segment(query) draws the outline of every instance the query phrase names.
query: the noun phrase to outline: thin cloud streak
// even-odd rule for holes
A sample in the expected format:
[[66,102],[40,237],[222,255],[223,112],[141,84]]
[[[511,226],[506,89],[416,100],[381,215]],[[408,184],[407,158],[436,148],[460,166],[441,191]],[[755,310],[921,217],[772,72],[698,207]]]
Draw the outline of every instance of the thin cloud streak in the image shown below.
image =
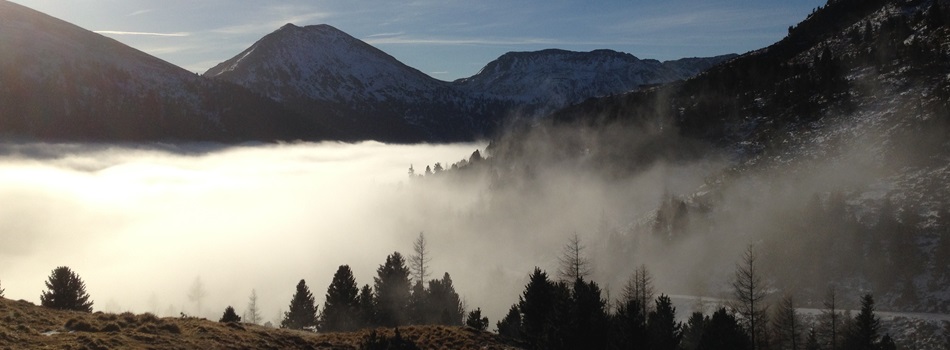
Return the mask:
[[102,30],[95,31],[95,33],[106,35],[121,35],[144,36],[172,37],[184,37],[191,36],[191,33],[184,32],[172,33],[141,32],[131,31],[124,31]]

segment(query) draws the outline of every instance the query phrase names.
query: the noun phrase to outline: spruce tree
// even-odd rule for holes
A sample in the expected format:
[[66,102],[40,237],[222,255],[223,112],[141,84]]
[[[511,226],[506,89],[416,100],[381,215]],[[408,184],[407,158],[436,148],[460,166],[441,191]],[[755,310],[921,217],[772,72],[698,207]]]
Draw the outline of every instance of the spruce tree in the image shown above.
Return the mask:
[[428,299],[429,299],[429,294],[421,281],[417,281],[413,286],[411,291],[408,309],[408,316],[410,324],[425,324],[430,323]]
[[289,307],[289,311],[285,313],[281,324],[281,328],[300,329],[311,328],[317,326],[317,309],[314,298],[306,284],[302,278],[297,285],[295,294],[293,296]]
[[219,322],[225,323],[230,322],[241,322],[241,317],[237,315],[233,307],[229,306],[227,306],[222,316],[219,320]]
[[699,347],[703,334],[704,329],[708,321],[708,317],[706,317],[700,312],[693,312],[683,328],[683,337],[681,345],[684,350],[695,350]]
[[446,272],[441,280],[430,280],[424,304],[426,311],[426,323],[453,326],[458,326],[462,325],[464,313],[460,297],[455,290],[450,275]]
[[505,317],[500,321],[498,321],[496,325],[497,329],[497,333],[501,336],[513,339],[519,340],[522,338],[521,329],[522,329],[521,314],[517,305],[512,305]]
[[377,327],[375,299],[374,293],[371,287],[367,284],[361,288],[358,298],[358,328]]
[[875,350],[878,341],[880,328],[880,320],[874,313],[874,301],[871,294],[865,294],[861,300],[861,309],[858,315],[855,316],[849,328],[844,341],[844,348],[848,350]]
[[808,332],[804,348],[806,350],[820,350],[821,348],[818,338],[817,331],[812,327]]
[[404,325],[408,322],[407,315],[410,293],[409,271],[405,264],[405,260],[398,251],[386,257],[386,262],[377,269],[377,277],[375,277],[376,309],[376,317],[380,326],[393,327]]
[[682,325],[676,321],[675,314],[675,308],[672,304],[671,300],[668,296],[661,294],[656,300],[656,308],[648,314],[647,325],[649,339],[650,349],[665,350],[675,350],[679,348],[682,337]]
[[626,349],[635,348],[647,348],[648,344],[648,336],[646,324],[646,315],[641,311],[646,308],[641,305],[638,298],[628,297],[619,304],[615,313],[612,318],[612,334],[611,338],[615,348],[622,348]]
[[87,312],[92,312],[92,308],[93,302],[89,300],[89,296],[86,292],[84,283],[78,275],[65,266],[60,266],[53,270],[46,283],[47,290],[41,294],[40,298],[42,306],[62,310],[71,310]]
[[581,279],[576,279],[571,297],[571,312],[570,317],[572,328],[568,335],[568,344],[570,348],[605,348],[608,335],[608,330],[606,308],[606,302],[602,299],[600,287],[595,282],[585,282]]
[[531,275],[523,293],[519,300],[518,308],[521,312],[522,334],[526,342],[533,345],[537,345],[541,342],[547,322],[554,306],[554,285],[548,278],[547,274],[536,266],[534,271]]
[[487,317],[482,317],[480,308],[476,308],[476,309],[469,312],[465,322],[466,326],[470,327],[479,331],[485,331],[489,325],[489,321]]
[[359,302],[358,298],[359,290],[351,270],[348,265],[340,265],[333,277],[333,279],[326,292],[324,308],[320,322],[320,330],[326,332],[343,332],[352,331],[358,329],[358,312]]
[[747,349],[751,349],[751,341],[735,316],[727,312],[725,308],[721,308],[713,314],[703,332],[698,350],[726,350]]

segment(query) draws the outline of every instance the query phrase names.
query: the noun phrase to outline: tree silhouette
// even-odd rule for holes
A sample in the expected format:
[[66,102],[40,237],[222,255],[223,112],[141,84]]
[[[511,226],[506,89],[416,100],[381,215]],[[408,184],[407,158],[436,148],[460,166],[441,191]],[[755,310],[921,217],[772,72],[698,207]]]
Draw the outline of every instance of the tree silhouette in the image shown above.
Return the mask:
[[379,326],[394,327],[406,324],[409,299],[410,294],[409,271],[402,256],[398,251],[386,257],[386,262],[377,269],[377,275],[374,279],[375,284],[376,318]]
[[571,297],[569,328],[567,332],[562,332],[563,336],[567,337],[566,343],[568,348],[602,348],[606,347],[609,329],[606,308],[606,301],[602,299],[600,287],[594,282],[584,282],[581,278],[574,281]]
[[62,310],[71,310],[87,312],[92,312],[92,308],[93,302],[89,300],[89,296],[86,292],[84,283],[78,275],[65,266],[60,266],[53,270],[47,281],[45,283],[48,290],[42,293],[40,297],[42,306]]
[[753,349],[758,349],[765,340],[765,326],[767,322],[767,307],[764,300],[768,295],[761,275],[758,269],[757,256],[752,245],[749,245],[743,257],[743,261],[736,266],[735,279],[733,283],[735,303],[734,308],[742,317],[746,330],[749,334]]
[[187,296],[190,301],[196,305],[196,315],[200,315],[202,311],[202,303],[204,298],[207,294],[202,282],[200,276],[196,276],[188,292]]
[[420,232],[413,245],[414,254],[410,256],[409,263],[415,282],[422,283],[428,279],[429,275],[428,267],[431,260],[430,254],[427,248],[427,242],[423,232]]
[[648,344],[648,338],[646,321],[646,315],[643,311],[645,308],[635,296],[631,293],[625,293],[623,300],[617,307],[616,311],[612,318],[612,337],[616,348],[647,348]]
[[645,321],[649,312],[653,309],[650,304],[653,299],[655,293],[655,289],[653,285],[653,278],[647,269],[645,265],[640,265],[634,272],[634,273],[627,282],[623,289],[622,294],[623,299],[629,301],[631,300],[636,301],[639,306],[640,317]]
[[282,328],[298,329],[303,329],[317,326],[317,309],[314,298],[306,284],[302,278],[296,286],[296,291],[291,300],[288,312],[285,313],[281,325]]
[[647,327],[649,335],[649,339],[650,349],[667,350],[675,350],[679,348],[683,336],[682,331],[682,325],[676,321],[675,314],[675,308],[672,304],[671,299],[667,296],[662,294],[655,300],[656,308],[648,314]]
[[431,324],[438,324],[452,326],[458,326],[462,325],[464,313],[460,297],[455,290],[450,275],[446,272],[441,280],[430,280],[429,287],[425,300],[426,313],[425,322]]
[[512,305],[505,317],[496,324],[497,329],[497,333],[501,336],[507,337],[513,339],[521,339],[522,336],[521,331],[522,325],[521,318],[521,314],[518,309],[518,305]]
[[586,247],[582,245],[577,234],[575,233],[563,250],[559,259],[559,268],[558,273],[562,280],[573,284],[575,280],[582,279],[590,275],[591,271],[590,261],[587,257],[583,255],[583,251]]
[[357,309],[359,324],[358,322],[359,328],[368,327],[374,327],[378,324],[376,316],[375,297],[372,288],[367,284],[361,288],[358,298],[358,311]]
[[880,320],[874,313],[874,301],[871,294],[865,294],[861,299],[861,309],[858,315],[855,316],[847,332],[844,342],[844,348],[848,350],[872,350],[876,349],[880,328]]
[[359,289],[351,270],[348,265],[341,265],[335,274],[332,281],[327,290],[325,302],[320,324],[320,330],[327,332],[352,331],[358,328]]
[[837,309],[838,308],[837,293],[835,288],[832,285],[827,291],[823,305],[824,309],[822,311],[818,334],[824,341],[828,350],[837,350],[839,344],[840,326],[842,322],[841,317]]
[[248,301],[247,310],[244,318],[247,323],[255,324],[259,324],[263,320],[259,309],[257,305],[257,299],[256,290],[252,289],[252,291]]
[[521,330],[525,341],[531,344],[539,344],[544,334],[544,330],[554,306],[554,285],[548,278],[547,274],[536,266],[534,272],[530,275],[529,280],[522,295],[519,300],[518,308],[522,314],[521,322],[522,326]]
[[467,326],[475,329],[479,331],[485,331],[489,325],[489,321],[487,317],[482,317],[480,308],[476,308],[476,309],[469,312],[465,323]]
[[714,313],[707,323],[707,325],[703,332],[698,349],[703,350],[724,350],[747,349],[751,348],[751,341],[737,319],[732,315],[727,312],[725,308],[721,308]]
[[772,342],[773,349],[782,350],[796,350],[801,347],[802,327],[802,322],[799,315],[796,313],[792,296],[786,295],[779,304],[772,321],[772,327],[774,344]]
[[0,284],[0,298],[4,297],[4,291],[6,291],[2,288],[2,284]]
[[700,312],[693,312],[683,328],[683,338],[680,346],[685,350],[695,350],[699,348],[702,338],[704,330],[709,319]]
[[233,307],[229,306],[227,306],[222,316],[219,320],[219,322],[225,323],[230,322],[241,322],[241,317],[237,315]]

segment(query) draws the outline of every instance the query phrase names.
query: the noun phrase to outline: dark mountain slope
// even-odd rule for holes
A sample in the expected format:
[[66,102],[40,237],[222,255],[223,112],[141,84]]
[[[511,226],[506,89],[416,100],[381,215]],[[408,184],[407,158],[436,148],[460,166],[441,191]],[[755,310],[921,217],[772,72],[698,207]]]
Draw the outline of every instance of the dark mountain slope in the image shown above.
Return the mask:
[[208,140],[231,141],[288,139],[316,139],[328,136],[317,126],[291,113],[278,104],[232,84],[208,80],[110,39],[13,3],[2,1],[0,5],[0,134],[8,137],[49,140],[98,140],[121,141],[164,140]]

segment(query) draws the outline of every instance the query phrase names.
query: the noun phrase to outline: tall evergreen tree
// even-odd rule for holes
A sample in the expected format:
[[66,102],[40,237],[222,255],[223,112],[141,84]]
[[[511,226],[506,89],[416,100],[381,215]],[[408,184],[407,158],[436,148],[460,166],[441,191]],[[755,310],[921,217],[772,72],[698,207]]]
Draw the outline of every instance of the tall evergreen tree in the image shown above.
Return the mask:
[[230,306],[231,305],[227,306],[222,316],[219,320],[219,322],[225,323],[232,322],[241,322],[241,317],[237,315],[234,309],[234,308]]
[[663,350],[675,350],[679,348],[682,337],[682,325],[676,321],[675,314],[675,308],[672,304],[671,300],[668,296],[661,294],[656,300],[655,309],[649,313],[647,321],[647,327],[649,334],[649,339],[650,349]]
[[323,311],[320,321],[320,330],[326,332],[346,332],[355,330],[359,328],[358,315],[359,302],[358,298],[359,290],[349,265],[340,265],[334,275],[331,283],[328,287],[325,297],[325,302]]
[[772,345],[774,350],[797,350],[801,348],[802,322],[799,315],[796,313],[792,296],[786,295],[779,304],[772,321],[773,341]]
[[426,323],[453,326],[458,326],[462,325],[464,313],[460,297],[455,290],[450,275],[446,272],[441,280],[430,280],[426,300],[424,304],[427,310],[426,315]]
[[648,336],[646,324],[646,316],[642,311],[644,308],[636,298],[630,297],[620,302],[612,318],[612,333],[611,337],[613,347],[625,349],[636,348],[636,349],[648,347]]
[[880,328],[880,320],[874,313],[874,302],[872,294],[865,294],[861,300],[861,309],[858,315],[855,316],[848,330],[844,340],[844,349],[849,350],[875,350],[878,341]]
[[414,283],[411,291],[408,308],[408,319],[411,324],[425,324],[430,323],[430,316],[427,314],[430,312],[428,302],[429,294],[420,280]]
[[408,318],[408,309],[410,292],[409,271],[405,264],[405,260],[398,251],[386,257],[386,262],[377,269],[377,277],[375,277],[376,311],[377,322],[383,327],[395,327],[407,324]]
[[258,306],[257,305],[257,299],[256,290],[252,289],[249,299],[246,313],[244,318],[245,322],[252,324],[260,324],[263,320]]
[[188,292],[187,296],[189,300],[194,303],[196,307],[195,311],[196,315],[201,315],[202,311],[202,307],[203,301],[207,293],[201,280],[200,276],[196,276]]
[[693,312],[683,328],[683,337],[681,345],[684,350],[695,350],[699,348],[702,338],[704,330],[708,321],[708,317],[706,317],[700,312]]
[[540,344],[548,321],[554,305],[554,285],[548,278],[547,274],[537,267],[531,275],[523,293],[519,300],[518,308],[521,312],[522,334],[526,342],[535,345]]
[[735,303],[734,308],[742,318],[743,325],[749,335],[754,350],[761,348],[766,340],[766,325],[768,321],[767,312],[768,306],[764,303],[768,294],[757,263],[757,255],[754,249],[750,244],[744,254],[742,263],[738,264],[735,273],[735,279],[733,283]]
[[42,306],[62,310],[71,310],[87,312],[92,312],[92,308],[93,302],[89,300],[89,296],[86,291],[84,283],[77,274],[65,266],[60,266],[53,270],[45,284],[48,290],[42,293],[40,297]]
[[281,328],[300,329],[310,328],[317,326],[317,308],[314,298],[306,284],[302,278],[297,285],[295,294],[293,296],[289,306],[289,311],[285,313],[281,324]]
[[822,350],[818,339],[818,334],[815,328],[811,328],[808,332],[805,343],[804,350]]
[[599,349],[607,346],[608,328],[606,308],[606,301],[602,299],[600,287],[594,282],[585,282],[581,279],[576,279],[571,296],[571,308],[570,312],[571,328],[566,343],[568,348],[586,348]]
[[358,297],[358,328],[375,327],[378,325],[376,315],[376,305],[374,292],[370,286],[367,284],[360,289],[360,293]]
[[522,338],[521,330],[522,328],[521,315],[517,305],[512,305],[505,317],[500,321],[498,321],[496,325],[497,329],[497,333],[501,336],[518,340]]
[[725,308],[721,308],[713,314],[703,332],[698,350],[730,350],[751,349],[751,341],[743,328],[737,319],[733,315],[728,313]]

